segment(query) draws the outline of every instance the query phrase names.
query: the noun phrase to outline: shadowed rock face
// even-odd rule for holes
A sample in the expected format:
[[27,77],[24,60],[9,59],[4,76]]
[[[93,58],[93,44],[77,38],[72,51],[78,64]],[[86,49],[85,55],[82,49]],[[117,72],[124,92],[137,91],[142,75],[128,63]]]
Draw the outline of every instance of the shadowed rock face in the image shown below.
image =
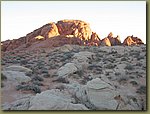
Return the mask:
[[129,36],[124,40],[123,45],[127,45],[128,46],[133,45],[137,45],[144,44],[141,39],[137,37],[133,37],[133,35],[131,36]]
[[88,39],[88,44],[86,45],[93,46],[99,46],[101,42],[101,41],[97,33],[96,32],[92,32],[92,34],[89,40]]
[[[113,33],[111,32],[109,33],[107,37],[101,40],[97,33],[96,32],[92,32],[89,24],[83,21],[79,20],[61,20],[56,23],[52,22],[45,25],[37,29],[30,33],[29,33],[25,36],[18,39],[3,41],[5,42],[1,42],[2,51],[9,51],[17,49],[24,49],[30,47],[39,47],[36,45],[42,45],[42,47],[58,47],[67,44],[79,45],[96,46],[111,46],[122,45],[119,36],[115,37],[113,37]],[[129,45],[138,45],[143,44],[142,40],[136,37],[130,36],[129,36],[124,40],[123,45],[131,46]]]
[[107,37],[110,41],[111,45],[111,46],[120,45],[121,45],[120,37],[119,36],[115,37],[113,37],[113,33],[111,31]]

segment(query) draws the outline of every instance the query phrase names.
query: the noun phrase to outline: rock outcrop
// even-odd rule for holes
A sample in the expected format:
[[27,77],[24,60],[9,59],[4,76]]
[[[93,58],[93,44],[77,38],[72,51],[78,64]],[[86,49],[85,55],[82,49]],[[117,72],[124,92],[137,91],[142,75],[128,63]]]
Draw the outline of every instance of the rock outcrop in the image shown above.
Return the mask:
[[24,72],[14,71],[2,71],[3,75],[5,75],[6,76],[8,81],[17,82],[18,83],[27,82],[31,81],[31,78],[27,76],[26,76]]
[[75,104],[71,103],[72,100],[71,99],[68,95],[64,94],[63,95],[60,91],[59,93],[59,90],[48,90],[43,92],[39,94],[38,94],[31,99],[30,102],[30,106],[29,110],[88,110],[84,105],[80,104]]
[[118,103],[114,98],[116,95],[117,97],[117,93],[114,88],[107,83],[98,78],[94,79],[88,82],[87,85],[87,93],[88,99],[90,102],[92,104],[97,108],[100,110],[106,110],[104,109],[111,110],[116,110]]
[[128,45],[126,46],[135,45],[139,45],[144,44],[141,39],[137,37],[133,37],[133,35],[131,36],[129,36],[124,40],[123,45]]
[[117,35],[117,37],[113,37],[113,33],[111,31],[107,37],[110,41],[111,45],[112,46],[121,45],[120,37]]
[[[1,42],[2,52],[14,50],[16,49],[25,50],[25,49],[30,47],[31,46],[36,48],[36,47],[40,48],[40,46],[38,47],[37,45],[42,45],[42,47],[50,47],[48,48],[54,47],[58,47],[66,44],[79,45],[84,46],[82,45],[91,46],[111,46],[122,45],[120,41],[120,37],[119,36],[115,37],[113,37],[113,33],[111,31],[107,37],[101,40],[96,32],[92,32],[89,23],[79,20],[61,20],[56,23],[52,22],[51,22],[37,29],[30,33],[29,33],[25,36],[18,39],[3,41],[5,42]],[[123,46],[124,45],[138,45],[143,44],[142,40],[136,37],[130,36],[124,40]]]
[[104,38],[104,40],[103,38],[100,45],[103,46],[111,46],[110,40],[108,38]]
[[66,64],[57,70],[59,71],[57,72],[59,77],[64,77],[68,76],[68,75],[73,73],[77,71],[78,70],[74,63],[68,63]]
[[88,44],[86,45],[91,46],[99,46],[101,41],[97,33],[96,32],[92,32],[91,38],[88,40]]
[[90,26],[89,24],[83,21],[79,20],[60,20],[62,21],[58,21],[56,25],[57,25],[59,33],[61,34],[59,35],[74,35],[76,37],[80,38],[82,40],[89,40],[91,36],[92,30],[91,32]]

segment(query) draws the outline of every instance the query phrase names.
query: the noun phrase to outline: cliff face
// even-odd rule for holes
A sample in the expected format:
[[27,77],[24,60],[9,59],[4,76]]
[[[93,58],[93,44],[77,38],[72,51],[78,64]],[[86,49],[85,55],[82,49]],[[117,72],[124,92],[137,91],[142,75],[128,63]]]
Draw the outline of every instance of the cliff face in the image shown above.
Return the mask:
[[[122,45],[119,36],[115,37],[113,37],[113,33],[111,32],[109,33],[107,37],[101,40],[97,33],[92,31],[89,24],[83,21],[79,20],[61,20],[56,23],[52,22],[45,25],[37,29],[30,33],[29,33],[25,36],[18,39],[3,41],[5,42],[1,42],[2,51],[8,51],[16,49],[20,47],[20,46],[23,47],[27,48],[31,46],[35,47],[39,47],[37,45],[43,45],[45,47],[53,47],[53,45],[56,46],[61,46],[65,44],[81,45],[96,46],[111,46]],[[138,45],[143,44],[142,40],[139,38],[131,36],[129,36],[124,40],[123,45],[128,45],[126,46],[133,45]],[[36,44],[36,46],[34,46],[35,44]],[[45,46],[44,45],[45,42]]]

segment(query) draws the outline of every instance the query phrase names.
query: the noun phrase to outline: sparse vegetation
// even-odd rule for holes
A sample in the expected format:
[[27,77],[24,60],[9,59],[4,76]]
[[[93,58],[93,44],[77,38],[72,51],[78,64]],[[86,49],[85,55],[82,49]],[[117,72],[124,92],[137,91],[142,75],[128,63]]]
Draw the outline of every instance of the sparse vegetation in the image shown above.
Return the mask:
[[128,76],[122,75],[124,76],[121,75],[118,80],[118,81],[120,84],[124,84],[127,83],[128,79],[129,80]]
[[129,70],[133,70],[134,69],[133,65],[129,64],[127,64],[125,68],[125,69]]
[[111,64],[107,64],[105,67],[105,68],[110,69],[112,69],[116,67],[116,65]]
[[16,88],[16,90],[27,90],[25,91],[31,90],[35,93],[41,93],[41,91],[38,85],[17,85]]
[[120,61],[127,61],[128,59],[124,57],[120,59],[122,60]]
[[121,75],[121,73],[119,72],[115,72],[116,77],[117,76]]
[[142,94],[146,94],[146,86],[142,85],[137,89],[136,93]]
[[135,81],[130,81],[130,82],[133,86],[137,86],[139,84]]
[[35,85],[42,86],[44,85],[39,81],[33,81],[34,86]]
[[57,82],[64,83],[69,83],[68,79],[63,77],[59,77],[55,80],[53,80],[53,82]]
[[1,74],[1,79],[2,81],[7,79],[7,78],[2,72]]
[[39,76],[35,76],[31,79],[34,81],[43,81],[45,80],[41,77]]

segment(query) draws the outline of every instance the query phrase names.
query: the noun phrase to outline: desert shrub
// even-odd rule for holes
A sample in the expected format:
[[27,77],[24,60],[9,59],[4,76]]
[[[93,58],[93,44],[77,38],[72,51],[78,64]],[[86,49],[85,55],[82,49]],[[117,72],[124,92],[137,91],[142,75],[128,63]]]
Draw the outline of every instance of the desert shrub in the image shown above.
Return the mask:
[[130,79],[128,77],[124,75],[125,76],[120,76],[118,80],[118,81],[120,84],[124,84]]
[[2,81],[7,79],[7,78],[2,72],[1,74],[1,79]]
[[135,81],[130,81],[131,84],[135,86],[137,86],[139,84]]
[[98,65],[94,64],[90,65],[88,67],[89,70],[98,69],[100,70],[102,67]]
[[78,70],[72,74],[76,74],[80,77],[82,77],[84,75],[84,71],[82,70]]
[[127,58],[123,57],[122,59],[121,57],[121,61],[127,61]]
[[119,72],[115,72],[116,77],[117,76],[121,75],[121,73]]
[[114,67],[117,65],[108,64],[105,66],[105,68],[110,69],[116,68]]
[[52,81],[53,82],[58,82],[65,83],[69,83],[68,79],[63,77],[58,77],[57,79]]
[[25,65],[29,62],[26,60],[21,60],[20,63],[21,65]]
[[138,56],[137,59],[138,60],[144,59],[144,56]]
[[56,72],[52,74],[51,77],[53,78],[54,77],[58,77],[58,74]]
[[131,64],[127,64],[125,68],[125,69],[129,70],[133,70],[134,68]]
[[30,77],[34,74],[32,72],[26,72],[25,75]]
[[44,85],[39,81],[33,81],[34,86],[35,85],[42,86]]
[[135,66],[142,66],[143,64],[139,62],[135,64],[137,65]]
[[2,81],[1,84],[1,88],[4,87],[4,83]]
[[115,54],[119,53],[115,50],[112,50],[112,51],[107,54]]
[[45,73],[48,74],[48,70],[43,69],[42,68],[41,73]]
[[115,58],[111,58],[113,57],[109,58],[104,58],[103,61],[108,61],[112,63],[116,62],[115,61]]
[[50,74],[48,73],[44,73],[41,75],[45,78],[49,78],[50,76]]
[[1,61],[1,65],[6,65],[5,61]]
[[137,51],[131,50],[129,55],[132,56],[136,57],[135,58],[139,57],[140,53],[141,52]]
[[142,94],[146,94],[146,86],[142,85],[137,89],[136,93]]
[[16,88],[16,90],[27,90],[25,91],[31,90],[35,93],[41,93],[41,91],[38,85],[17,85]]
[[38,76],[35,76],[31,79],[34,81],[43,81],[44,79],[42,77]]

